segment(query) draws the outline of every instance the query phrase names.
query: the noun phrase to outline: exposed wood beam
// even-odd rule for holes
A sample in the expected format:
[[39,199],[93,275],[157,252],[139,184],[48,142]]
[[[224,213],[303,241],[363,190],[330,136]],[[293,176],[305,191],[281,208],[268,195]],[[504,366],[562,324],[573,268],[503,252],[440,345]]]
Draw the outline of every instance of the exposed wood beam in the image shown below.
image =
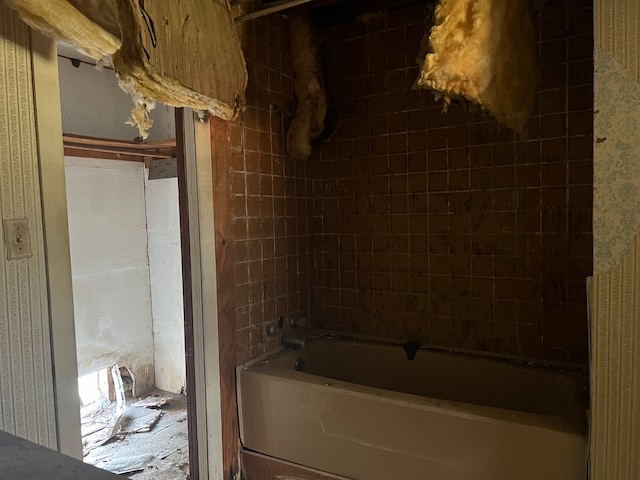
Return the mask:
[[176,158],[176,144],[175,139],[170,139],[151,142],[139,142],[107,139],[69,134],[63,134],[64,152],[66,156],[106,159],[142,162],[159,159]]
[[[354,20],[357,16],[376,11],[387,9],[392,10],[405,7],[417,3],[426,3],[433,2],[437,0],[283,0],[285,1],[261,2],[262,8],[250,13],[234,17],[234,23],[240,23],[285,10],[292,15],[303,15],[314,14],[314,19],[321,26],[335,25]],[[250,0],[234,0],[231,5],[239,5],[243,3],[251,3]],[[548,0],[533,0],[531,1],[543,2]],[[327,11],[322,11],[327,7]]]
[[239,478],[240,445],[235,377],[236,357],[235,323],[235,305],[233,285],[234,268],[233,259],[234,247],[233,243],[230,180],[231,157],[228,142],[228,133],[229,123],[217,117],[210,117],[212,173],[215,186],[213,204],[214,209],[216,272],[218,316],[218,333],[220,372],[219,378],[222,413],[223,479]]
[[315,0],[288,0],[286,1],[274,3],[267,7],[254,12],[239,16],[234,18],[234,21],[236,24],[255,19],[274,13],[282,11],[301,5],[309,3]]
[[118,154],[111,152],[103,152],[92,150],[69,147],[65,145],[64,148],[64,155],[67,157],[75,157],[90,158],[137,162],[145,162],[145,156],[135,155],[128,155]]
[[360,16],[368,13],[389,10],[395,10],[404,8],[419,3],[432,3],[436,0],[343,0],[339,2],[329,2],[324,5],[319,5],[312,13],[312,17],[317,26],[322,27],[331,27],[356,20]]

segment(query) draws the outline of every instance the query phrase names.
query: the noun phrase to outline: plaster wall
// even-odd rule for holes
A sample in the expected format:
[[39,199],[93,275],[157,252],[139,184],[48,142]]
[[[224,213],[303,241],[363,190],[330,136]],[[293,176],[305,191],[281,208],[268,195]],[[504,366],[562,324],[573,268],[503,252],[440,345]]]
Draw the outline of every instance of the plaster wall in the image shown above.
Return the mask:
[[[147,199],[144,165],[138,163],[72,158],[66,158],[65,163],[71,242],[79,376],[117,363],[129,365],[136,378],[138,394],[155,385],[155,374],[153,297],[158,315],[158,387],[179,393],[184,383],[185,373],[177,184],[176,179],[152,181],[150,195]],[[133,104],[130,97],[119,88],[116,74],[110,69],[99,70],[86,62],[74,67],[69,59],[58,56],[61,96],[63,131],[68,133],[114,139],[131,140],[138,136],[137,128],[126,124]],[[175,137],[174,109],[159,103],[150,115],[155,121],[148,140],[155,140]],[[83,58],[65,46],[59,48],[59,56]],[[152,212],[151,238],[147,237],[147,207]],[[166,329],[168,317],[174,319],[174,328]]]
[[185,351],[180,230],[177,178],[148,180],[148,171],[145,187],[151,298],[153,315],[153,329],[155,372],[156,387],[176,393],[184,389],[186,381]]
[[78,372],[79,376],[116,364],[127,365],[134,374],[136,382],[136,394],[154,386],[154,363],[151,304],[147,239],[144,182],[144,166],[138,163],[66,157],[65,164],[75,316],[76,320],[76,340],[78,356]]

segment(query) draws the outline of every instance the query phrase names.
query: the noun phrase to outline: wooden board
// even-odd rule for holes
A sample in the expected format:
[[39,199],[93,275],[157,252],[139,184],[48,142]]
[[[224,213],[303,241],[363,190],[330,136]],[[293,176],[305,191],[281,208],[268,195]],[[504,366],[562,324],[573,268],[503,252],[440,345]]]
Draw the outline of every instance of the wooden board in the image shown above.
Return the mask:
[[247,450],[242,450],[243,477],[247,480],[347,480],[349,479],[305,467]]
[[230,158],[228,139],[228,122],[214,117],[210,118],[212,158],[212,173],[214,185],[214,207],[215,241],[217,276],[218,327],[219,339],[221,403],[222,415],[223,478],[234,478],[239,471],[239,459],[240,449],[235,374],[236,361],[235,350],[235,307],[233,295],[233,242],[231,231],[230,180],[229,176]]
[[7,0],[8,5],[19,12],[22,19],[32,27],[57,40],[63,40],[95,60],[112,58],[122,84],[137,96],[159,101],[167,105],[205,110],[226,119],[233,118],[243,103],[247,79],[245,62],[238,35],[232,19],[228,0],[156,0],[144,2],[140,0]]
[[121,83],[145,98],[150,98],[171,106],[183,106],[206,111],[225,119],[234,118],[243,99],[247,81],[247,73],[238,35],[232,20],[228,0],[157,0],[144,2],[135,0],[117,0],[118,18],[122,33],[122,48],[113,55],[113,63],[118,73]]
[[64,152],[65,156],[106,159],[143,162],[159,159],[167,159],[176,158],[176,143],[175,139],[170,139],[153,142],[138,142],[108,139],[70,134],[63,134]]

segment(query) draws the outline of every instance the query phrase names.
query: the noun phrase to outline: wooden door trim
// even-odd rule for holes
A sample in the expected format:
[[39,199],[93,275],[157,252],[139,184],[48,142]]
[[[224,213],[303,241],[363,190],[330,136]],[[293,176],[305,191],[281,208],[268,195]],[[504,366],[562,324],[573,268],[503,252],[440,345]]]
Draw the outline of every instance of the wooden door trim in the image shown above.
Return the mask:
[[248,450],[242,450],[242,457],[243,473],[248,480],[281,480],[285,479],[298,480],[348,480],[346,477],[342,477],[306,467]]
[[183,114],[183,109],[175,109],[176,149],[178,176],[179,213],[180,225],[181,255],[183,291],[185,354],[186,379],[185,386],[187,393],[187,411],[190,479],[195,480],[200,480],[197,409],[196,382],[196,368],[194,356],[194,344],[192,278],[189,212],[187,179],[185,165],[185,136]]
[[55,41],[32,29],[31,38],[35,118],[40,169],[39,175],[42,200],[43,230],[45,241],[48,295],[54,380],[54,397],[58,450],[71,457],[82,459],[82,450],[80,416],[80,403],[78,393],[77,356],[73,302],[72,281],[66,196],[58,67]]
[[196,113],[189,109],[184,109],[182,117],[184,137],[184,178],[189,221],[188,230],[189,234],[191,294],[193,344],[190,351],[194,365],[194,390],[187,393],[194,396],[196,412],[193,417],[197,424],[198,472],[200,480],[219,480],[233,478],[225,475],[223,470],[222,421],[224,401],[221,397],[221,377],[218,319],[218,298],[214,212],[214,186],[212,168],[211,134],[208,122],[202,122],[196,119]]
[[219,355],[220,359],[220,386],[222,421],[221,425],[224,479],[232,479],[240,475],[240,446],[236,392],[235,315],[235,305],[233,293],[234,277],[233,252],[230,181],[230,157],[228,137],[228,122],[211,116],[210,123],[212,162],[212,175],[214,186],[214,211],[217,290]]

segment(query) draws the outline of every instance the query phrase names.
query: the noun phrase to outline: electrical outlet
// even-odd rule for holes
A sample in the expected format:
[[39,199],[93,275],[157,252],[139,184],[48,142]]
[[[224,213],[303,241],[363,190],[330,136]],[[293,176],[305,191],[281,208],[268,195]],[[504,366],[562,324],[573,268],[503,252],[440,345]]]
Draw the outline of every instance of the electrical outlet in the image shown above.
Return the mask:
[[20,219],[7,219],[3,220],[4,239],[8,260],[14,260],[31,257],[32,255],[28,226],[28,222],[26,218]]

